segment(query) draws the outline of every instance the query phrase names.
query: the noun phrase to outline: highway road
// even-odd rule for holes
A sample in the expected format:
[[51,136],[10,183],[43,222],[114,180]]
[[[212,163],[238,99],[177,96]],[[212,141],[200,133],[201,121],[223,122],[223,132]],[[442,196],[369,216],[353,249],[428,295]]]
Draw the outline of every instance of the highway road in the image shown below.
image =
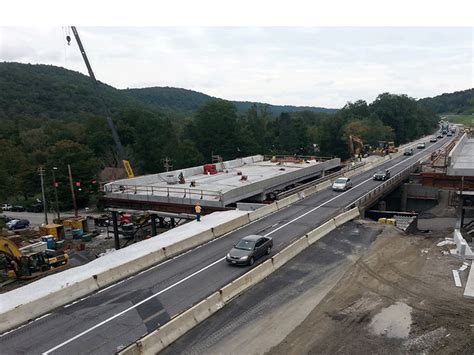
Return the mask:
[[345,207],[381,183],[371,180],[374,170],[390,168],[393,175],[409,166],[423,155],[438,149],[441,145],[447,142],[447,138],[432,144],[428,143],[426,149],[415,151],[415,156],[402,156],[388,161],[377,168],[353,177],[354,187],[346,192],[334,192],[330,189],[319,192],[295,204],[264,218],[247,225],[231,233],[156,266],[71,304],[57,309],[37,320],[4,334],[0,338],[1,354],[77,354],[81,353],[96,354],[113,353],[133,342],[148,332],[167,322],[173,316],[180,313],[207,296],[246,272],[249,268],[228,266],[224,259],[227,252],[237,240],[249,234],[259,234],[271,236],[274,240],[274,253],[278,252],[291,242],[337,214]]

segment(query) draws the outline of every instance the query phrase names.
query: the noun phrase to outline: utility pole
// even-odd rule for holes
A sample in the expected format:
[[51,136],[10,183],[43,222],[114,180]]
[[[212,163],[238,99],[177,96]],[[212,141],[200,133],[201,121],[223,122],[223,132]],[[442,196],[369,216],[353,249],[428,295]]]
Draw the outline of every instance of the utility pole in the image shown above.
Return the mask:
[[58,199],[58,193],[57,189],[58,185],[57,180],[56,182],[55,171],[59,169],[57,167],[53,167],[52,169],[53,179],[53,184],[55,195],[55,200],[57,216],[58,223],[60,223],[60,213]]
[[72,175],[70,164],[68,164],[68,170],[70,185],[72,198],[75,217],[78,217],[78,213],[76,201],[74,189]]
[[42,196],[45,222],[45,224],[48,224],[47,207],[46,198],[45,198],[44,179],[44,175],[45,171],[43,167],[41,167],[38,169],[41,181]]

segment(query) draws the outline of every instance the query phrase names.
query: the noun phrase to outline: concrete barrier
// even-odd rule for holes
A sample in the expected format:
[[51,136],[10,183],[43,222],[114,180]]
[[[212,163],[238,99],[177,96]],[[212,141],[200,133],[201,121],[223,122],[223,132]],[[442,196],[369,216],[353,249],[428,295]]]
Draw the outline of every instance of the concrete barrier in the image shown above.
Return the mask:
[[336,228],[336,226],[334,222],[334,219],[331,219],[317,228],[307,234],[307,236],[308,244],[311,245]]
[[474,265],[474,262],[471,262],[471,266],[469,272],[468,278],[466,283],[463,296],[465,297],[463,298],[474,299],[474,273],[473,269]]
[[277,206],[278,210],[279,210],[288,206],[299,201],[299,199],[300,199],[298,194],[293,194],[281,200],[276,201]]
[[301,192],[305,197],[309,196],[317,192],[318,190],[317,185],[313,186],[312,186],[305,189]]
[[358,208],[356,207],[335,217],[334,220],[336,227],[338,227],[343,224],[351,220],[360,216]]
[[166,259],[167,257],[164,251],[161,249],[150,253],[138,259],[133,260],[123,264],[119,265],[99,274],[93,275],[93,278],[95,278],[99,288],[102,288],[110,285],[138,272],[145,269]]
[[325,181],[321,183],[316,185],[317,189],[317,191],[320,191],[329,187],[332,186],[332,181],[330,180],[326,180],[328,181]]
[[241,216],[222,224],[212,228],[212,231],[214,235],[214,237],[218,237],[223,235],[229,232],[241,227],[250,222],[249,215],[249,213],[246,214]]
[[308,239],[304,236],[291,244],[273,257],[273,266],[275,270],[282,266],[309,246]]
[[74,300],[78,299],[98,290],[99,289],[98,285],[94,279],[91,277],[81,281],[70,285],[60,290],[41,298],[28,303],[23,304],[9,311],[0,314],[0,332],[6,331],[18,325],[34,319],[44,314],[50,310],[64,305]]
[[277,211],[278,209],[276,203],[273,203],[249,213],[249,219],[250,221],[254,221]]
[[240,277],[233,281],[229,284],[225,286],[220,290],[221,298],[221,302],[227,303],[234,298],[269,275],[273,272],[273,266],[272,261],[273,260],[269,259]]

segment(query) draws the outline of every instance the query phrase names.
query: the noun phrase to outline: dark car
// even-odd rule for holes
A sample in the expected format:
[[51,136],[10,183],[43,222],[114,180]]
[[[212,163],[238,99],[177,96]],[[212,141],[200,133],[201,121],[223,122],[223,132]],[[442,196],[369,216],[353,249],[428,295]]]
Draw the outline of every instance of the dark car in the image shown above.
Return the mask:
[[14,212],[25,212],[26,210],[27,209],[23,206],[19,205],[14,205],[13,207],[12,205],[11,211]]
[[410,156],[414,154],[414,152],[413,148],[407,148],[406,150],[405,148],[404,155],[406,156]]
[[13,230],[21,229],[29,227],[30,223],[29,221],[25,219],[22,219],[20,220],[14,224],[12,226],[10,229]]
[[240,265],[253,265],[256,260],[266,254],[269,255],[273,246],[273,242],[272,238],[258,235],[249,235],[240,240],[229,252],[226,256],[226,260],[229,264]]
[[43,212],[43,204],[39,203],[33,205],[31,205],[26,208],[26,211],[29,212],[37,212],[35,213]]
[[385,181],[389,179],[391,175],[389,170],[388,169],[384,171],[379,171],[374,174],[373,179],[374,180]]

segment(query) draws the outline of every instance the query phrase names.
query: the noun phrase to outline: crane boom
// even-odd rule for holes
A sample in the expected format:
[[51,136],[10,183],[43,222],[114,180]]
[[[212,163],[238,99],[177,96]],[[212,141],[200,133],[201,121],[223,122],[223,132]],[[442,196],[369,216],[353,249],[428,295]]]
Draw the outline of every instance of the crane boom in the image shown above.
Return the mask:
[[[126,159],[125,151],[121,142],[116,128],[111,117],[111,114],[101,95],[99,95],[102,101],[104,107],[106,111],[106,116],[107,122],[112,133],[112,136],[117,149],[117,153],[119,158],[123,164],[128,177],[130,178],[134,177],[134,173],[130,164],[129,160]],[[78,32],[75,26],[70,26],[77,43],[86,66],[90,77],[96,89],[99,90],[99,86],[89,61],[87,55],[83,46]]]

